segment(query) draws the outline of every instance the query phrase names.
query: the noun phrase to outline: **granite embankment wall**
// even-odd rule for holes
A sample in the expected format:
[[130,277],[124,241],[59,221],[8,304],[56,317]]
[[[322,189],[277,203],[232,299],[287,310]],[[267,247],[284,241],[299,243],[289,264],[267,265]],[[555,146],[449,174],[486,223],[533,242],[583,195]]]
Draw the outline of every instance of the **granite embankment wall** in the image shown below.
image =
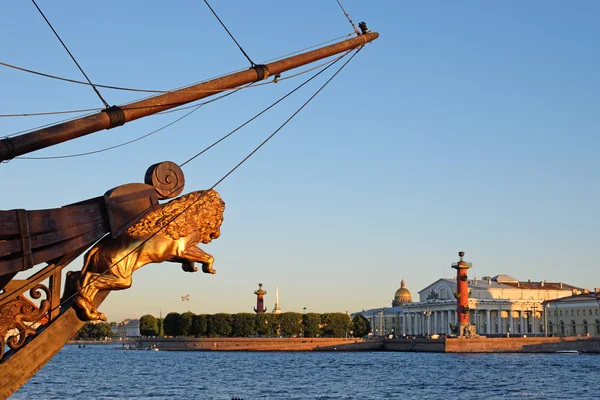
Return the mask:
[[412,352],[445,352],[445,339],[439,339],[413,338],[415,339],[384,339],[382,342],[382,350],[387,351]]
[[468,339],[458,338],[451,338],[446,340],[445,352],[464,353],[470,352],[472,353],[505,352],[532,353],[552,353],[562,350],[577,350],[584,353],[600,353],[600,338],[562,337],[544,337],[536,338],[472,338]]
[[372,340],[333,338],[213,338],[145,338],[137,341],[137,348],[145,348],[156,347],[161,350],[178,351],[372,351],[381,349],[381,341]]
[[577,350],[584,353],[600,353],[600,338],[553,337],[533,338],[483,338],[466,338],[431,339],[422,338],[408,339],[371,339],[313,338],[163,338],[147,338],[138,340],[136,346],[141,349],[155,347],[161,350],[180,351],[356,351],[438,352],[465,353],[551,353],[561,350]]
[[559,337],[519,338],[481,338],[469,338],[427,339],[423,338],[409,339],[383,339],[382,350],[387,351],[443,352],[456,353],[552,353],[562,350],[577,350],[584,353],[600,353],[600,338]]

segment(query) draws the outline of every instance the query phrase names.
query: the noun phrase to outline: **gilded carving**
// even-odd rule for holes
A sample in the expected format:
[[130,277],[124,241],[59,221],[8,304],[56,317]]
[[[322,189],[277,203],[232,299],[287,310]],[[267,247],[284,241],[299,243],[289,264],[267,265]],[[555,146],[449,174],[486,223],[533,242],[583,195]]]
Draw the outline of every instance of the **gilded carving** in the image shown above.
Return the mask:
[[32,325],[39,322],[50,309],[50,294],[48,288],[42,284],[38,284],[30,290],[29,294],[34,299],[39,299],[43,291],[47,298],[41,301],[39,308],[26,298],[19,296],[5,303],[0,306],[0,360],[3,357],[5,344],[12,349],[17,349],[24,345],[28,337],[36,334],[36,330]]
[[196,273],[195,262],[201,263],[203,272],[214,274],[213,257],[196,246],[200,243],[207,244],[220,236],[220,229],[223,219],[224,203],[216,191],[208,190],[189,193],[156,208],[117,238],[106,236],[86,254],[84,264],[79,277],[75,277],[77,293],[74,303],[81,320],[106,320],[106,316],[94,307],[93,300],[99,290],[120,290],[129,288],[132,283],[132,275],[134,271],[150,263],[158,263],[166,261],[181,263],[183,271]]

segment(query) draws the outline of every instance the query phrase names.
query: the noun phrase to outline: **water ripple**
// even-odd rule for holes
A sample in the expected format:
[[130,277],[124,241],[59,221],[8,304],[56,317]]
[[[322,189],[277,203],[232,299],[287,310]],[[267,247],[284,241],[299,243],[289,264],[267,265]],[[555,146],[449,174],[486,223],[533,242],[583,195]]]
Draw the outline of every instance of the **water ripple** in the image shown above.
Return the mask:
[[88,346],[84,348],[66,346],[55,358],[14,395],[11,399],[131,399],[229,399],[236,397],[246,399],[319,399],[326,400],[363,399],[438,399],[456,395],[462,400],[475,399],[549,399],[594,398],[600,386],[597,379],[600,368],[598,355],[569,356],[554,354],[455,354],[370,352],[348,353],[323,353],[181,352],[117,351],[111,346]]

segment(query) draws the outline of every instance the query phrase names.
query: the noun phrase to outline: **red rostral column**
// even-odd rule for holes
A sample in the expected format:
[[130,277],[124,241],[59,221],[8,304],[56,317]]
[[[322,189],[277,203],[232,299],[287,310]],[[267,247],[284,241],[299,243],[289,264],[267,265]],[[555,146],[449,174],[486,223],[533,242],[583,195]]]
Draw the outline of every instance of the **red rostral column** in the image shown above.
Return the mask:
[[[458,318],[458,336],[471,336],[468,304],[469,300],[469,294],[467,269],[471,268],[472,264],[464,261],[463,259],[465,252],[460,250],[459,255],[460,259],[458,263],[453,263],[452,268],[457,269],[457,275],[456,279],[457,283],[457,308],[456,310]],[[464,331],[467,326],[468,333]]]
[[262,283],[259,283],[259,289],[255,291],[254,292],[254,293],[257,297],[257,307],[253,309],[257,314],[259,313],[263,313],[267,310],[266,309],[264,305],[264,298],[263,298],[267,293],[267,291],[263,290],[262,287]]

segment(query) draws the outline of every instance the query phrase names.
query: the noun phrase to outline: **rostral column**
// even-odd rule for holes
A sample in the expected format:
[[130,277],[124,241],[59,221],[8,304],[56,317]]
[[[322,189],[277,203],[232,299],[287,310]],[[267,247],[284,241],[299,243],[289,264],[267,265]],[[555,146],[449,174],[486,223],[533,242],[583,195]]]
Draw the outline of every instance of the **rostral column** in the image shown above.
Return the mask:
[[453,263],[452,268],[457,269],[457,275],[456,279],[457,283],[457,308],[456,310],[458,318],[458,329],[459,327],[458,335],[470,337],[472,333],[470,325],[468,301],[469,303],[469,294],[467,270],[472,267],[472,264],[465,261],[463,259],[465,252],[460,250],[459,255],[460,259],[458,263]]
[[257,297],[257,307],[253,309],[257,314],[260,313],[264,313],[266,310],[264,304],[264,297],[267,293],[267,291],[262,289],[262,283],[259,283],[259,289],[255,291],[254,292],[254,293]]

